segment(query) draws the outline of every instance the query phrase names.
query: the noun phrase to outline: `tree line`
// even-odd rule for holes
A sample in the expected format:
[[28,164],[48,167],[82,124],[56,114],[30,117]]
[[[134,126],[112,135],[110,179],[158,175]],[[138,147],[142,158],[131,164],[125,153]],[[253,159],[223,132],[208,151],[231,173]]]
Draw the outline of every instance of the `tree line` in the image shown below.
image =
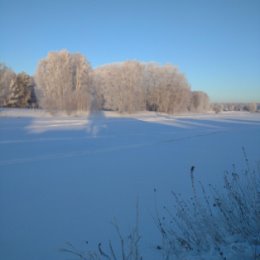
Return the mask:
[[207,94],[201,91],[192,91],[186,77],[174,66],[170,64],[166,65],[160,65],[156,63],[145,63],[137,61],[128,61],[106,65],[93,69],[87,59],[82,55],[78,53],[70,53],[66,50],[62,50],[57,52],[49,52],[47,56],[39,62],[36,72],[34,76],[30,76],[23,72],[16,74],[9,68],[2,64],[0,66],[0,106],[9,107],[39,107],[51,111],[65,111],[68,113],[75,111],[83,111],[104,110],[117,111],[123,113],[130,113],[147,110],[167,113],[194,112],[201,112],[208,111],[210,107],[209,99]]
[[155,63],[144,63],[137,61],[128,61],[105,65],[93,70],[87,59],[79,53],[74,54],[62,49],[60,52],[50,52],[47,57],[40,61],[35,75],[36,91],[40,106],[46,109],[71,111],[84,110],[106,110],[130,113],[147,110],[169,113],[176,113],[188,111],[204,111],[208,109],[209,105],[209,98],[204,92],[192,92],[188,83],[184,75],[175,67],[171,65],[167,65],[161,66]]

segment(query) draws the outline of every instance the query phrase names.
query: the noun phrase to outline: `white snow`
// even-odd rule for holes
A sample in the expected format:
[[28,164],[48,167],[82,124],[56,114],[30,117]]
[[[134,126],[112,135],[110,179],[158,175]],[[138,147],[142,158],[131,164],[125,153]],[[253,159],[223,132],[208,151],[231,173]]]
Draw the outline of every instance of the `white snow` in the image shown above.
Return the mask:
[[[139,198],[140,208],[140,230],[142,237],[142,250],[144,259],[153,260],[161,259],[154,248],[159,241],[159,234],[154,224],[155,202],[160,206],[172,204],[170,193],[172,189],[189,197],[191,192],[190,188],[189,169],[194,164],[196,177],[206,183],[221,185],[223,172],[232,168],[234,162],[239,170],[244,168],[241,146],[245,147],[249,158],[253,166],[260,161],[260,113],[232,113],[189,115],[174,116],[163,114],[145,112],[132,115],[123,115],[107,112],[89,116],[83,113],[71,116],[61,114],[52,116],[42,110],[0,110],[0,259],[52,260],[71,259],[74,258],[58,251],[68,240],[81,249],[96,249],[97,243],[101,241],[105,245],[109,239],[116,241],[117,237],[111,222],[116,216],[123,233],[129,232],[135,217],[135,203]],[[153,189],[158,191],[155,199]],[[87,239],[89,244],[85,245]]]

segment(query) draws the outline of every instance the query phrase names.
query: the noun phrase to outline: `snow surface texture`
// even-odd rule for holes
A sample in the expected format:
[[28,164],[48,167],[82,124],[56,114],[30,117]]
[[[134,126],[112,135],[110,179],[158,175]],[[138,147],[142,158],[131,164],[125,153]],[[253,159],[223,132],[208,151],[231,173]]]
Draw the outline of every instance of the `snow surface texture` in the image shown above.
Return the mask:
[[138,197],[140,206],[140,219],[141,249],[144,259],[156,260],[161,258],[155,247],[160,243],[160,235],[154,223],[155,212],[154,187],[158,191],[156,200],[159,205],[171,205],[172,201],[170,190],[181,193],[188,198],[191,193],[189,174],[190,167],[195,166],[196,178],[206,184],[222,185],[223,172],[230,169],[235,162],[237,169],[245,167],[241,147],[245,147],[249,158],[253,166],[260,160],[260,114],[238,113],[227,113],[217,114],[171,116],[166,114],[144,113],[123,116],[113,113],[101,113],[93,115],[80,114],[72,116],[59,115],[51,116],[39,110],[0,110],[0,259],[52,260],[73,259],[72,256],[59,252],[68,240],[80,249],[95,249],[100,241],[105,245],[108,240],[116,241],[118,239],[111,222],[115,216],[123,234],[127,234],[135,220],[135,205]]

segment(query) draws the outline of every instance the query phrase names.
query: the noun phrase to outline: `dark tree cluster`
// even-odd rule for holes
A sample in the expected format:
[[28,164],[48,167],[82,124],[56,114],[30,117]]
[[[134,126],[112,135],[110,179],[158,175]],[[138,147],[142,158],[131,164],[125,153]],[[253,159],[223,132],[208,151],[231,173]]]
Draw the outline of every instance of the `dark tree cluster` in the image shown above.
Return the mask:
[[6,66],[0,63],[0,106],[4,107],[33,108],[37,107],[37,102],[35,93],[34,88],[35,86],[33,77],[30,76],[24,72],[16,74],[16,73]]

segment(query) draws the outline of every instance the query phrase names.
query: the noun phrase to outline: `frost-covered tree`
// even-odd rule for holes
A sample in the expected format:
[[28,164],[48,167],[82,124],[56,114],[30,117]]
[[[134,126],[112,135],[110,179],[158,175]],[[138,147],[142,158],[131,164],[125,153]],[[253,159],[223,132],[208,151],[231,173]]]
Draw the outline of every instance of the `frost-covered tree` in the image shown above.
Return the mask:
[[256,112],[257,111],[257,107],[256,103],[252,102],[252,103],[247,104],[244,109],[245,110],[251,112]]
[[47,57],[45,59],[41,60],[38,66],[35,77],[37,86],[37,94],[39,98],[40,104],[43,108],[50,110],[64,110],[68,112],[78,110],[91,110],[95,104],[95,90],[92,83],[92,69],[85,57],[78,53],[72,54],[65,50],[62,50],[58,52],[49,52]]
[[148,110],[150,110],[168,113],[174,113],[183,112],[187,111],[189,105],[190,99],[190,88],[188,83],[185,77],[175,66],[169,65],[160,66],[156,64],[146,64],[145,71],[145,78],[146,94],[147,106]]
[[145,92],[143,86],[143,70],[144,66],[140,63],[136,61],[127,61],[125,62],[106,65],[96,69],[95,72],[95,83],[98,89],[102,94],[104,102],[104,109],[122,112],[134,112],[146,109],[145,108]]
[[0,106],[5,106],[7,105],[7,101],[10,93],[10,86],[11,84],[14,80],[16,76],[14,72],[4,64],[0,63]]
[[207,94],[201,91],[194,91],[191,93],[190,110],[190,111],[195,112],[201,112],[208,111],[210,107],[210,105],[209,98]]
[[223,104],[219,103],[214,103],[216,104],[212,104],[212,106],[211,106],[213,111],[217,114],[223,111]]
[[160,66],[160,65],[153,63],[142,63],[135,61],[129,61],[127,62],[112,64],[103,66],[95,70],[95,81],[102,94],[104,102],[104,108],[110,110],[122,112],[134,112],[144,110],[149,110],[170,113],[175,113],[187,111],[190,100],[190,88],[184,75],[180,73],[178,69],[171,65]]
[[34,89],[34,83],[33,78],[24,72],[23,72],[16,75],[15,79],[12,80],[9,90],[10,92],[7,102],[7,106],[10,107],[21,107],[25,108],[26,107],[35,107],[37,102],[36,103],[36,99]]

